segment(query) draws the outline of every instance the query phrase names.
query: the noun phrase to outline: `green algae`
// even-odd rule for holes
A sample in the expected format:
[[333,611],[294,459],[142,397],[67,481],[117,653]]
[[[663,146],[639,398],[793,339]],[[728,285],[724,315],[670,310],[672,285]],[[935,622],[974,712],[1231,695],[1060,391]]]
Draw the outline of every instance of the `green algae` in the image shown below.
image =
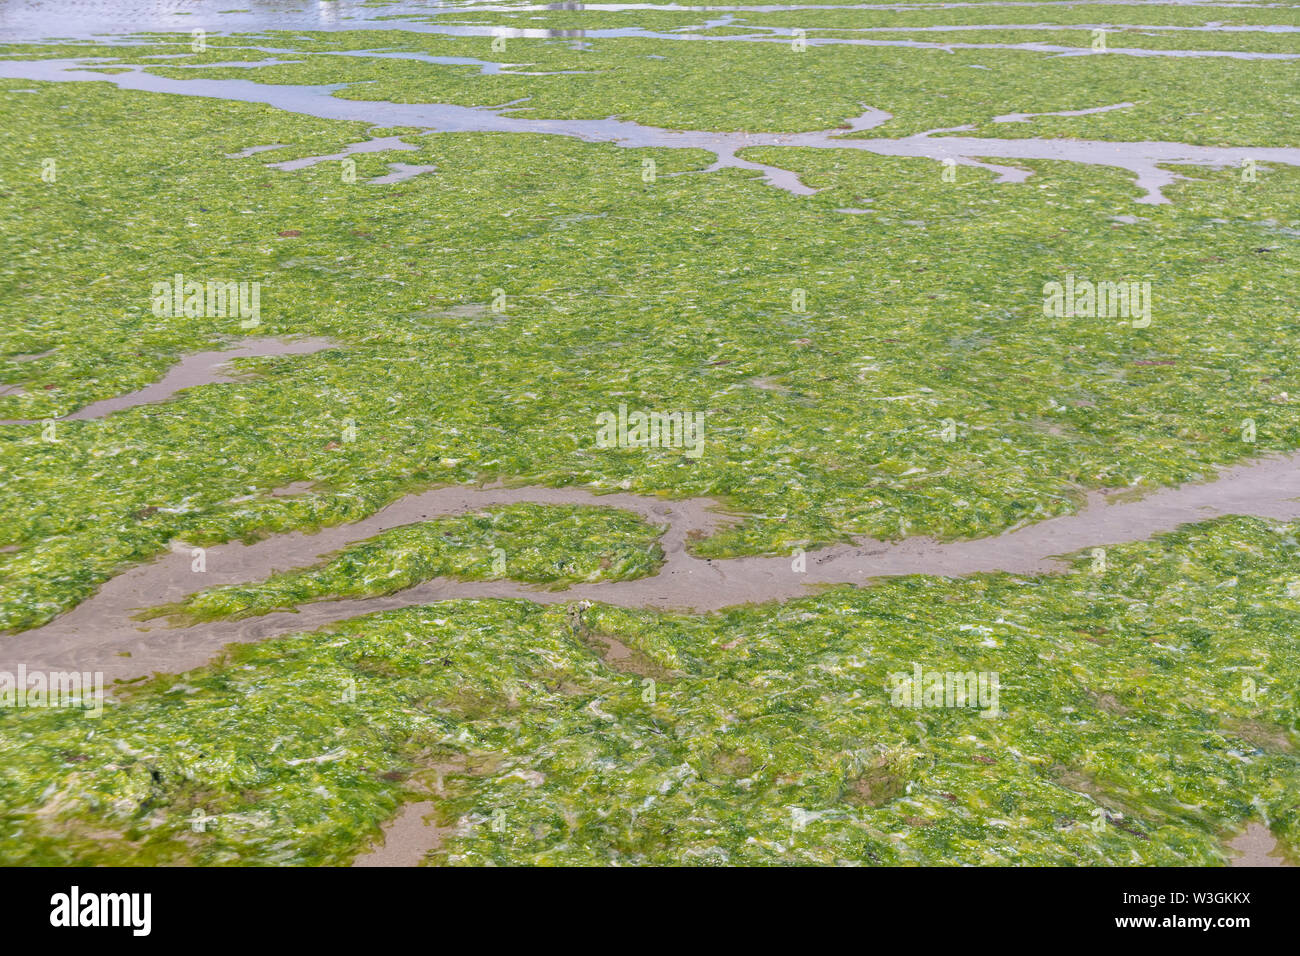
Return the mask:
[[[52,444],[37,426],[0,426],[0,628],[35,627],[179,538],[199,545],[356,520],[420,486],[503,478],[673,495],[713,495],[751,516],[695,549],[705,555],[783,552],[853,534],[983,535],[1071,510],[1088,487],[1141,489],[1206,476],[1215,465],[1300,446],[1294,345],[1297,170],[1260,167],[1257,182],[1236,171],[1180,167],[1170,206],[1141,206],[1124,171],[1069,163],[1018,162],[1034,174],[1024,185],[959,168],[955,183],[928,160],[767,147],[742,156],[798,172],[817,195],[792,197],[701,152],[627,149],[545,136],[375,130],[256,106],[113,90],[109,85],[0,81],[0,417],[48,418],[155,381],[182,355],[245,334],[226,318],[165,319],[149,314],[148,289],[174,272],[264,282],[263,333],[332,335],[340,348],[315,355],[240,360],[243,381],[182,392],[173,402],[59,426]],[[1104,574],[914,578],[700,618],[602,607],[544,609],[521,601],[445,601],[234,650],[214,666],[121,692],[100,721],[69,712],[0,711],[0,859],[8,863],[347,863],[407,798],[439,800],[439,822],[461,826],[431,862],[466,863],[1210,864],[1223,862],[1222,834],[1261,817],[1294,856],[1297,726],[1296,527],[1241,519],[1109,550]],[[1293,64],[641,40],[437,37],[393,30],[212,38],[179,66],[258,60],[252,46],[292,47],[303,62],[263,68],[149,68],[179,78],[354,84],[344,98],[496,106],[526,97],[529,117],[623,118],[674,128],[794,131],[837,127],[868,104],[895,118],[868,136],[972,124],[978,134],[1295,146]],[[626,515],[588,509],[552,526],[554,510],[495,511],[399,529],[309,571],[203,594],[184,609],[211,617],[383,592],[436,574],[491,576],[492,551],[503,539],[509,577],[548,583],[649,573],[659,560],[647,528]],[[1081,24],[1097,9],[1042,7],[745,14],[747,22],[825,29],[894,25],[902,36],[928,40],[1083,42],[1063,31],[902,32],[909,25],[1044,22]],[[1068,274],[1153,281],[1156,315],[1149,330],[1043,317],[1042,285]],[[698,461],[675,449],[599,449],[594,417],[622,403],[707,411],[706,452]],[[890,674],[926,668],[1001,674],[1003,713],[890,707]],[[164,33],[138,49],[110,44],[4,46],[3,55],[106,57],[106,72],[189,44]],[[378,48],[586,72],[586,76],[482,76],[478,67],[309,54]],[[1290,23],[1290,10],[1106,7],[1105,20]],[[1110,35],[1141,47],[1291,50],[1286,35]],[[689,26],[696,14],[611,16],[567,11],[487,22],[562,27]],[[370,136],[401,135],[418,149],[357,155],[355,184],[331,160],[293,173],[264,164],[336,152]],[[438,173],[384,188],[364,185],[394,161],[435,165]],[[1095,116],[1040,117],[1024,124],[991,123],[999,115],[1135,103]],[[281,498],[269,492],[290,482],[317,482],[312,494]],[[282,144],[274,153],[232,157],[247,146]],[[55,158],[59,178],[41,181],[41,160]]]
[[[792,602],[696,618],[595,606],[582,613],[583,628],[618,639],[670,676],[657,680],[604,663],[571,626],[571,611],[511,601],[456,601],[359,618],[320,631],[233,649],[221,664],[129,690],[96,721],[68,711],[6,711],[0,718],[0,799],[7,837],[0,847],[5,863],[342,863],[363,848],[402,800],[432,791],[440,824],[459,826],[430,860],[442,864],[498,863],[1222,864],[1221,836],[1260,816],[1293,853],[1297,834],[1297,648],[1290,624],[1300,609],[1296,526],[1229,518],[1181,530],[1158,541],[1109,549],[1103,573],[1085,555],[1068,575],[1028,579],[995,574],[958,582],[912,577]],[[997,672],[1002,683],[998,718],[986,719],[975,708],[891,706],[890,675],[918,665],[934,670]]]
[[[823,194],[792,197],[738,170],[699,175],[710,159],[698,151],[632,150],[547,136],[494,134],[406,136],[418,150],[356,156],[359,180],[395,161],[437,165],[438,173],[386,188],[344,183],[337,161],[286,173],[263,162],[333,152],[367,136],[365,123],[332,123],[242,104],[38,83],[40,94],[5,94],[16,123],[0,145],[7,162],[3,200],[21,213],[6,239],[5,310],[17,320],[0,330],[0,353],[48,357],[3,365],[3,380],[27,391],[0,399],[8,416],[41,419],[150,383],[178,357],[242,332],[230,318],[161,319],[149,313],[149,286],[175,272],[262,282],[265,334],[329,334],[341,343],[334,352],[238,361],[250,380],[190,390],[169,403],[58,426],[58,443],[45,443],[39,426],[3,426],[3,543],[19,550],[0,554],[0,627],[32,627],[82,599],[113,572],[160,552],[173,537],[203,543],[357,519],[419,485],[494,479],[721,498],[755,517],[697,550],[710,556],[764,552],[862,534],[982,535],[1071,510],[1085,488],[1180,483],[1247,456],[1300,446],[1289,302],[1297,267],[1295,169],[1265,169],[1249,184],[1234,170],[1186,170],[1167,207],[1134,206],[1130,177],[1120,170],[1035,161],[1026,184],[998,184],[983,170],[960,169],[957,183],[943,183],[939,164],[835,150],[757,149],[743,155],[797,171]],[[1042,317],[1042,286],[1067,274],[1153,281],[1155,315],[1151,329]],[[674,449],[598,449],[595,416],[619,405],[706,411],[706,453],[695,460]],[[320,481],[327,491],[298,500],[270,499],[264,491],[296,481]],[[145,138],[115,122],[148,102],[158,136]],[[39,157],[60,157],[58,182],[39,180]],[[238,160],[230,152],[281,142],[285,150]],[[847,217],[834,210],[870,200],[872,215]],[[791,311],[792,289],[807,290],[808,312]],[[496,288],[509,292],[506,312],[490,310]],[[641,181],[645,158],[658,163],[657,182]],[[1110,221],[1118,213],[1140,213],[1135,225]],[[956,441],[942,440],[944,421],[956,422]],[[1243,441],[1243,421],[1256,423],[1256,441]]]

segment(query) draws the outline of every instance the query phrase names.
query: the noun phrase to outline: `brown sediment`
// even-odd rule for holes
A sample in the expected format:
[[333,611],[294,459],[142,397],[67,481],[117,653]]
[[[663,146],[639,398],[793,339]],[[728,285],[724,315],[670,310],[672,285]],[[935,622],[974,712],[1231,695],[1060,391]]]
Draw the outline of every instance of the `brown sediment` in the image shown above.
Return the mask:
[[[384,823],[380,842],[357,856],[351,865],[362,867],[411,867],[420,865],[427,854],[441,847],[445,839],[458,831],[458,825],[440,826],[431,819],[437,808],[435,800],[423,800],[403,805],[394,816]],[[431,764],[416,777],[421,781],[417,788],[436,797],[445,797],[448,793],[443,779],[446,774],[480,775],[495,767],[496,757],[481,755],[477,757],[464,756]],[[427,781],[431,774],[432,784]]]
[[657,525],[668,524],[660,543],[666,554],[695,563],[685,552],[685,535],[692,530],[713,531],[728,519],[710,510],[711,500],[677,502],[622,493],[602,495],[576,488],[496,487],[447,487],[410,495],[353,524],[325,528],[314,534],[298,532],[276,535],[252,544],[234,542],[206,549],[205,572],[193,572],[189,548],[178,542],[173,552],[111,578],[90,598],[45,626],[0,639],[0,657],[30,663],[36,659],[94,660],[107,679],[129,679],[160,671],[182,671],[204,663],[225,644],[259,640],[374,611],[455,597],[460,587],[470,588],[474,597],[519,598],[547,603],[564,603],[573,599],[571,591],[542,591],[508,580],[466,582],[439,578],[414,588],[385,597],[312,603],[293,612],[279,612],[243,621],[210,621],[183,628],[149,627],[131,618],[141,610],[176,602],[204,588],[261,580],[280,569],[309,565],[329,553],[392,528],[438,517],[514,503],[605,505],[630,511]]
[[784,394],[790,394],[792,390],[788,387],[779,383],[769,376],[760,376],[749,380],[747,384],[759,390],[772,391]]
[[442,827],[428,819],[435,812],[436,804],[432,801],[419,801],[402,806],[397,815],[384,825],[382,842],[356,857],[351,865],[358,867],[411,867],[419,865],[427,853],[439,848],[446,837],[455,832],[456,827]]
[[882,763],[867,770],[850,784],[843,796],[844,802],[878,808],[907,792],[907,779],[895,770]]
[[1131,817],[1136,815],[1135,809],[1125,794],[1111,787],[1105,786],[1098,782],[1091,773],[1077,767],[1066,766],[1057,764],[1048,768],[1048,774],[1057,785],[1072,792],[1085,795],[1092,799],[1107,815],[1106,819],[1113,823],[1127,816]]
[[1235,854],[1229,861],[1229,865],[1235,867],[1279,867],[1293,865],[1279,855],[1274,855],[1278,848],[1277,841],[1268,828],[1260,823],[1253,822],[1248,824],[1245,830],[1225,845]]
[[1288,752],[1294,750],[1288,732],[1280,726],[1247,719],[1228,719],[1224,724],[1226,729],[1254,747],[1279,751]]
[[581,635],[582,640],[600,655],[607,665],[612,669],[622,673],[668,681],[673,676],[670,671],[656,663],[644,654],[624,643],[614,636],[601,632],[584,630]]
[[[133,392],[92,403],[58,419],[72,421],[97,419],[119,411],[142,405],[163,402],[182,390],[202,385],[239,382],[240,378],[223,368],[232,358],[308,354],[335,347],[339,344],[327,338],[311,337],[296,339],[267,337],[242,339],[225,349],[194,353],[183,357],[157,382]],[[40,424],[42,420],[0,420],[0,425],[25,425]]]
[[[1059,572],[1068,566],[1057,556],[1147,538],[1185,524],[1233,514],[1285,519],[1300,518],[1300,452],[1223,469],[1213,481],[1160,490],[1137,499],[1126,493],[1092,492],[1080,511],[986,538],[944,542],[916,537],[890,543],[866,538],[809,552],[799,562],[785,556],[702,559],[689,554],[686,546],[737,519],[720,512],[718,502],[705,498],[675,501],[626,493],[602,494],[579,488],[450,486],[408,495],[360,521],[308,533],[281,533],[252,544],[234,542],[207,548],[205,573],[192,572],[189,550],[178,543],[175,551],[109,579],[93,597],[41,627],[0,638],[0,669],[16,667],[102,671],[108,680],[137,678],[157,671],[180,672],[203,664],[228,643],[257,641],[370,613],[461,599],[516,599],[542,604],[564,604],[584,600],[626,607],[709,612],[736,605],[786,600],[809,595],[818,586],[871,583],[874,578],[918,574],[958,577],[985,572],[1028,574]],[[584,583],[562,590],[543,590],[507,580],[466,581],[439,577],[386,596],[313,602],[293,612],[277,612],[249,619],[205,621],[184,627],[146,626],[131,616],[212,587],[260,581],[277,571],[310,565],[343,547],[398,526],[489,507],[516,503],[597,505],[624,509],[665,528],[660,543],[666,559],[657,574],[633,580]]]

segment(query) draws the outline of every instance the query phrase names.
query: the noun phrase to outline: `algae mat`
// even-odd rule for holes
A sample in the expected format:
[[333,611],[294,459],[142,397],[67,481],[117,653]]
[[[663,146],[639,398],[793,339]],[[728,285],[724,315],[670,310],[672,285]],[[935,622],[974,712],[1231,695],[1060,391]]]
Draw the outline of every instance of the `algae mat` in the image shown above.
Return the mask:
[[0,28],[0,196],[8,225],[0,245],[0,672],[0,860],[29,863],[1193,864],[1294,861],[1297,825],[1297,473],[1296,276],[1300,275],[1294,9],[1248,4],[733,4],[709,12],[651,3],[552,9],[530,4],[215,5],[85,4],[61,22],[18,0]]

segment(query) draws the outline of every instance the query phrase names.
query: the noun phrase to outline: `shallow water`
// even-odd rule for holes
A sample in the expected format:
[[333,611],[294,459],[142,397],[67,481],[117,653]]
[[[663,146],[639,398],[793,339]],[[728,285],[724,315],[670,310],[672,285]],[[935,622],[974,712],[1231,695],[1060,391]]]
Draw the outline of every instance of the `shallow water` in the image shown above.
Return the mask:
[[[638,27],[592,28],[577,30],[505,27],[497,25],[443,23],[402,25],[402,29],[449,36],[522,38],[527,39],[578,38],[583,40],[628,38],[685,41],[790,44],[798,34],[809,47],[839,46],[888,47],[952,51],[959,49],[981,50],[1000,49],[1074,56],[1105,56],[1221,58],[1252,60],[1300,60],[1300,53],[1185,49],[1153,49],[1109,46],[1104,50],[1034,41],[1012,43],[859,38],[839,36],[803,36],[807,31],[801,28],[764,26],[742,27],[756,32],[745,34],[702,35],[698,32],[726,24],[728,20],[719,20],[664,32]],[[872,32],[835,27],[825,29],[837,32]],[[910,32],[905,28],[878,28],[888,32]],[[1082,30],[1089,28],[1072,26],[1068,28]],[[1013,29],[995,26],[990,29]]]
[[1096,29],[1111,31],[1125,30],[1224,33],[1291,33],[1300,32],[1300,26],[1291,25],[1261,24],[1228,25],[1224,24],[1186,25],[1138,25],[1113,23],[1063,24],[1027,23],[1023,24],[949,24],[918,26],[832,27],[824,28],[841,32],[937,32],[1034,30],[1049,31],[1090,31]]
[[322,118],[371,122],[377,126],[421,128],[429,132],[506,132],[560,135],[627,148],[656,147],[705,150],[717,158],[711,169],[738,168],[761,172],[768,183],[801,196],[813,193],[792,172],[742,159],[735,153],[747,147],[772,146],[861,150],[882,155],[922,158],[993,170],[1003,182],[1022,182],[1031,174],[1025,170],[982,163],[973,157],[1037,160],[1061,160],[1129,169],[1144,194],[1135,201],[1152,204],[1168,202],[1161,190],[1180,178],[1163,165],[1240,166],[1245,159],[1300,167],[1300,147],[1214,147],[1162,142],[1116,142],[1073,139],[1003,139],[947,135],[970,127],[934,130],[901,138],[845,138],[880,125],[890,117],[886,112],[870,108],[849,123],[850,128],[788,134],[699,131],[664,129],[616,119],[590,120],[536,119],[515,115],[513,110],[443,104],[401,103],[344,99],[331,95],[345,85],[275,85],[237,79],[176,79],[148,74],[139,65],[122,74],[95,74],[77,59],[0,60],[0,78],[80,82],[108,82],[125,89],[252,102]]
[[1106,106],[1095,107],[1073,110],[1066,110],[1035,113],[1011,113],[993,117],[991,122],[997,123],[1026,122],[1033,118],[1045,116],[1063,116],[1067,117],[1099,114],[1123,109],[1132,108],[1135,104],[1130,101]]
[[[1041,6],[1028,0],[996,0],[986,3],[886,4],[770,4],[756,5],[598,4],[566,3],[514,6],[495,4],[407,2],[372,8],[354,0],[325,0],[293,6],[248,0],[248,9],[231,9],[221,0],[85,0],[59,9],[57,32],[51,32],[49,11],[43,0],[0,0],[0,40],[31,42],[55,39],[86,40],[149,33],[187,34],[198,28],[211,35],[281,31],[397,30],[455,36],[499,36],[522,38],[631,38],[725,42],[789,43],[795,28],[754,26],[755,34],[701,37],[691,32],[729,23],[730,17],[664,32],[635,27],[580,29],[517,28],[449,22],[441,23],[426,19],[439,14],[511,13],[574,10],[617,12],[642,10],[693,13],[764,13],[809,10],[918,10],[989,6]],[[808,46],[846,45],[902,47],[925,49],[1011,49],[1067,55],[1098,55],[1092,49],[1041,43],[949,43],[902,39],[879,40],[838,36],[807,38]],[[1240,59],[1298,59],[1300,54],[1238,51],[1154,50],[1127,47],[1109,49],[1103,53],[1134,56],[1225,57]],[[1011,29],[1093,29],[1087,25],[961,26],[910,27],[876,27],[846,32]],[[1210,32],[1292,32],[1295,27],[1249,26],[1238,28],[1210,26],[1170,27],[1132,27],[1128,29],[1183,29]],[[1139,4],[1232,8],[1256,5],[1194,0],[1134,0]],[[1074,0],[1050,0],[1046,5],[1071,5]],[[453,62],[459,58],[430,57],[430,62]],[[1125,0],[1097,0],[1099,4],[1129,2]]]
[[[360,0],[304,0],[299,4],[269,3],[264,0],[179,0],[81,0],[60,4],[56,23],[52,21],[48,0],[0,0],[0,37],[9,40],[38,40],[50,38],[86,38],[142,32],[186,32],[199,27],[211,33],[279,30],[429,29],[432,25],[405,18],[451,13],[542,12],[573,9],[601,12],[650,11],[770,13],[805,10],[918,10],[974,7],[1069,6],[1075,0],[993,0],[987,3],[967,2],[938,3],[697,5],[665,3],[564,3],[519,5],[427,2],[408,0],[379,7],[367,6]],[[1221,0],[1093,0],[1093,4],[1158,5],[1236,8],[1257,6]]]

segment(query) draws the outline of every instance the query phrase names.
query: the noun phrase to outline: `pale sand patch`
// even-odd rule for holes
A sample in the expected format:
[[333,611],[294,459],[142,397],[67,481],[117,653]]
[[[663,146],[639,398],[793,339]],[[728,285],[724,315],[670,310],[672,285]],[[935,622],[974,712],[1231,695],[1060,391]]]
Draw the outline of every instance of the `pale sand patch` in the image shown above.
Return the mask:
[[1279,855],[1273,855],[1278,848],[1276,840],[1267,827],[1257,822],[1249,823],[1245,830],[1227,843],[1227,847],[1236,854],[1230,861],[1230,867],[1279,867],[1292,865]]

